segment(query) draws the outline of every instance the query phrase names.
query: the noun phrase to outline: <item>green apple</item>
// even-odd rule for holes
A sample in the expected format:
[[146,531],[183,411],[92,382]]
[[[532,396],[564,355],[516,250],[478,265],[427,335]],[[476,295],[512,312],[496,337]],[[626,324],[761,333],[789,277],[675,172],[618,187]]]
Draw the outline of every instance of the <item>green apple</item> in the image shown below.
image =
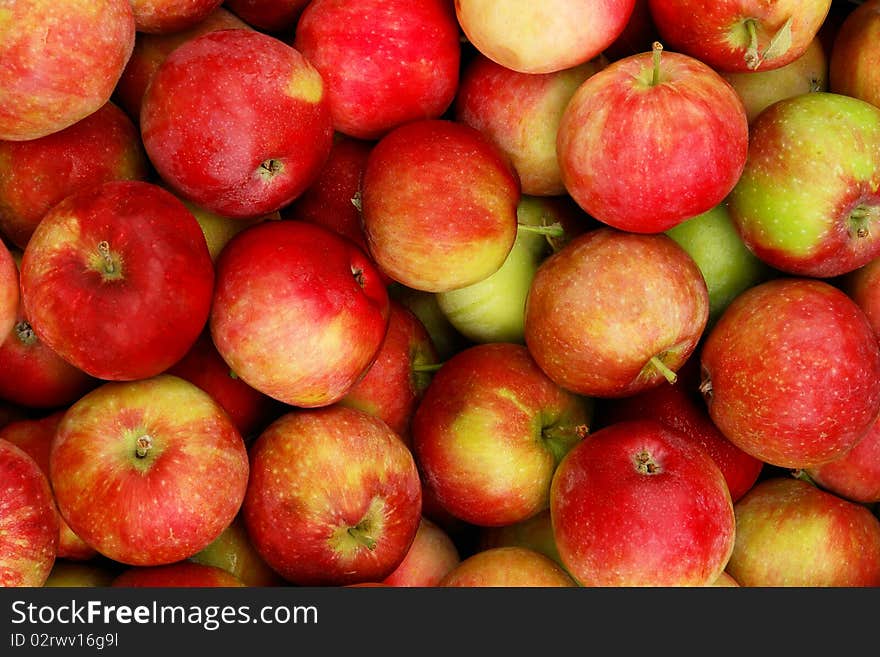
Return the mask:
[[442,311],[439,306],[436,293],[415,289],[393,281],[388,287],[389,296],[398,301],[411,310],[421,321],[427,330],[436,349],[439,359],[443,362],[465,347],[472,345],[471,341],[459,332]]

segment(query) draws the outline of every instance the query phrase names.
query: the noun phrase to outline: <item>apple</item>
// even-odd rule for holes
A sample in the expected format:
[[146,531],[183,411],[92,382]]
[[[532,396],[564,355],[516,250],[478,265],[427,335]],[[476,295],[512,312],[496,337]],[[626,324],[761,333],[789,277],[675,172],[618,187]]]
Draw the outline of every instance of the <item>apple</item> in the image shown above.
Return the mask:
[[546,508],[549,502],[550,483],[558,463],[569,450],[586,436],[590,426],[592,407],[589,401],[558,386],[541,370],[524,345],[509,343],[489,343],[474,346],[455,354],[435,373],[415,411],[412,422],[412,448],[425,486],[431,489],[439,505],[456,517],[477,526],[501,526],[524,520]]
[[557,150],[562,178],[566,190],[588,214],[613,227],[633,232],[652,233],[664,231],[721,203],[734,187],[745,165],[748,149],[748,121],[743,103],[731,85],[702,61],[676,52],[662,53],[662,44],[655,42],[651,53],[640,53],[617,61],[588,77],[573,94],[560,120],[557,135]]
[[324,408],[292,410],[272,423],[250,448],[251,476],[243,506],[245,525],[255,548],[270,567],[291,583],[306,586],[339,585],[381,581],[401,564],[414,540],[421,518],[421,483],[411,451],[382,420],[358,410],[336,405]]
[[439,582],[438,587],[506,587],[577,587],[578,585],[557,563],[545,555],[529,548],[516,546],[507,546],[481,550],[466,557]]
[[706,586],[716,581],[725,568],[734,546],[735,528],[733,503],[721,469],[701,447],[683,438],[679,432],[654,419],[621,421],[598,430],[574,447],[559,464],[551,486],[550,511],[555,540],[561,559],[574,578],[583,586]]
[[195,218],[174,195],[155,184],[142,181],[110,181],[73,193],[54,206],[41,220],[23,252],[20,276],[22,302],[26,319],[39,339],[66,361],[94,377],[106,380],[132,380],[157,375],[185,355],[206,324],[213,293],[214,270],[204,237]]
[[843,20],[834,39],[829,61],[830,91],[860,99],[880,107],[880,0],[866,0],[853,9]]
[[185,561],[165,565],[153,566],[134,566],[128,568],[116,576],[111,583],[111,587],[138,588],[148,587],[153,588],[157,587],[164,588],[187,587],[211,588],[221,587],[225,588],[246,586],[243,582],[230,572],[219,567]]
[[521,73],[508,68],[478,53],[468,61],[463,71],[453,107],[455,119],[473,127],[489,137],[510,159],[520,179],[523,194],[541,196],[561,195],[565,193],[556,150],[556,139],[559,122],[567,104],[578,88],[589,77],[606,66],[609,60],[601,55],[573,67],[543,74]]
[[327,97],[321,75],[300,52],[278,39],[249,28],[215,30],[193,37],[172,51],[156,70],[144,94],[140,114],[142,141],[148,156],[163,181],[184,199],[220,215],[245,218],[264,215],[278,210],[302,193],[315,178],[330,152],[333,133]]
[[282,34],[295,30],[297,21],[302,12],[309,3],[309,0],[225,0],[223,6],[248,24],[259,30],[274,34]]
[[880,587],[880,521],[864,506],[843,499],[802,480],[780,476],[761,481],[735,505],[737,531],[735,545],[725,570],[743,587]]
[[738,587],[740,586],[736,580],[726,572],[722,572],[719,576],[717,580],[710,586],[717,587]]
[[0,346],[15,325],[21,297],[18,266],[12,252],[0,238]]
[[214,541],[190,558],[192,562],[224,569],[230,573],[246,586],[257,587],[280,586],[285,584],[284,580],[273,570],[269,567],[256,550],[248,535],[242,515],[239,513]]
[[208,247],[212,262],[216,262],[222,250],[232,237],[249,226],[268,220],[279,220],[281,216],[280,212],[276,211],[262,216],[249,218],[240,218],[224,216],[200,207],[185,199],[178,197],[196,218],[203,233]]
[[410,425],[416,409],[436,369],[442,365],[427,330],[415,314],[400,302],[392,299],[389,305],[388,327],[380,349],[372,363],[362,377],[352,385],[338,403],[365,411],[382,419],[407,445],[411,444]]
[[116,569],[105,563],[69,561],[61,559],[56,559],[55,563],[43,585],[45,587],[82,588],[95,588],[110,587],[117,574]]
[[48,479],[35,461],[20,448],[6,440],[0,439],[0,479],[4,484],[0,489],[0,581],[1,587],[35,587],[43,585],[54,565],[59,535],[58,514],[52,499],[52,493]]
[[205,548],[230,524],[242,504],[250,471],[245,443],[225,411],[205,392],[188,381],[172,375],[162,374],[130,382],[108,381],[79,399],[64,411],[52,443],[49,464],[49,476],[59,510],[73,531],[102,555],[119,563],[136,566],[162,565],[186,559]]
[[829,60],[818,34],[809,44],[803,53],[789,63],[779,67],[766,70],[729,72],[721,74],[735,89],[745,105],[747,116],[750,123],[764,109],[776,101],[805,93],[829,90]]
[[831,0],[787,0],[779,2],[767,2],[763,0],[743,0],[707,4],[696,11],[692,3],[685,0],[648,0],[652,18],[662,40],[671,48],[699,59],[719,71],[764,71],[784,66],[803,54],[821,27],[832,4]]
[[96,111],[108,101],[133,49],[135,40],[135,21],[130,0],[16,0],[3,3],[3,19],[0,25],[0,110],[0,140],[22,141],[40,138],[68,127]]
[[880,346],[865,315],[853,300],[826,281],[804,277],[781,277],[750,288],[736,297],[707,335],[701,349],[702,390],[711,418],[724,435],[742,450],[771,465],[786,468],[806,468],[832,461],[844,455],[867,433],[880,409]]
[[126,113],[112,102],[108,102],[92,113],[68,127],[43,137],[24,141],[0,141],[0,232],[16,247],[24,249],[37,224],[52,207],[70,194],[110,180],[147,180],[148,166],[138,129]]
[[535,275],[526,301],[524,325],[525,343],[538,365],[556,383],[572,392],[591,397],[622,397],[675,380],[677,370],[695,350],[708,321],[709,301],[705,280],[694,260],[671,238],[663,234],[639,234],[604,226],[580,234],[542,262]]
[[533,74],[549,73],[576,66],[594,58],[617,39],[625,28],[634,9],[635,0],[607,0],[603,2],[585,2],[577,0],[547,0],[537,4],[528,0],[509,0],[501,6],[491,0],[456,0],[454,4],[459,23],[469,42],[483,55],[505,67],[518,72]]
[[414,289],[392,281],[387,288],[390,297],[404,305],[416,315],[425,327],[438,354],[441,363],[457,352],[473,343],[459,332],[440,307],[436,293]]
[[441,527],[427,518],[422,517],[414,539],[404,558],[396,569],[382,581],[383,585],[397,587],[436,587],[445,576],[461,562],[459,550],[449,534]]
[[880,108],[858,99],[830,92],[813,92],[781,100],[763,111],[751,125],[748,162],[729,199],[731,217],[744,242],[762,260],[787,274],[825,278],[841,275],[862,265],[880,254],[880,231],[875,230],[880,219]]
[[424,119],[410,122],[394,129],[377,142],[368,157],[361,186],[362,220],[370,254],[381,269],[393,280],[412,288],[433,292],[450,290],[479,282],[499,269],[513,246],[517,225],[516,211],[521,195],[519,180],[508,160],[486,136],[468,125],[445,119]]
[[485,550],[493,548],[515,546],[529,548],[545,555],[560,565],[565,568],[556,546],[552,523],[550,507],[522,521],[502,526],[479,528],[477,550]]
[[315,67],[324,79],[334,130],[359,139],[377,139],[399,125],[415,120],[440,118],[452,103],[458,87],[461,52],[459,29],[451,3],[446,0],[423,0],[414,3],[409,0],[312,0],[304,8],[297,22],[293,44]]
[[138,32],[143,33],[164,34],[177,32],[191,28],[205,19],[208,15],[222,4],[223,0],[130,0]]
[[853,447],[837,459],[818,466],[805,468],[802,473],[809,481],[838,496],[857,503],[872,504],[880,501],[880,424],[876,418],[866,433]]
[[865,314],[876,336],[880,339],[880,277],[880,255],[865,264],[833,280],[835,284],[853,300]]
[[372,261],[352,242],[327,228],[303,221],[283,220],[257,224],[236,235],[223,250],[217,262],[215,291],[208,325],[215,347],[234,373],[251,387],[286,404],[302,407],[326,406],[340,400],[371,365],[383,344],[389,320],[389,295]]

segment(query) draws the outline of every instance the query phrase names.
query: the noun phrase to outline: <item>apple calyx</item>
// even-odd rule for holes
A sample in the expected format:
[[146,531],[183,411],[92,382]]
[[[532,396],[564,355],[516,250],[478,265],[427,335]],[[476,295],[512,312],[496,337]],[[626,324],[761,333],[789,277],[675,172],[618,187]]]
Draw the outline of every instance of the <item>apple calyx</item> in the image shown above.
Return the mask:
[[703,369],[701,377],[701,381],[698,387],[698,391],[707,403],[711,401],[713,392],[711,379],[707,370]]
[[37,339],[36,335],[31,325],[25,319],[16,323],[14,327],[14,331],[17,339],[24,345],[29,346],[35,343]]
[[279,160],[272,158],[262,161],[257,169],[257,173],[261,179],[265,182],[271,181],[276,176],[284,169],[283,163]]
[[880,206],[876,205],[871,205],[862,203],[856,206],[850,213],[848,220],[848,233],[851,238],[858,239],[862,239],[867,238],[870,234],[870,226],[873,221],[880,220]]
[[364,288],[365,286],[365,282],[363,269],[354,265],[351,265],[351,272],[353,276],[359,287]]
[[362,526],[365,522],[363,522],[358,525],[348,528],[347,533],[351,537],[357,542],[371,551],[375,550],[377,546],[377,540],[370,535],[368,529]]
[[361,213],[363,207],[362,200],[362,196],[360,190],[359,190],[351,197],[350,201],[359,213]]
[[377,535],[381,535],[383,531],[385,515],[385,503],[382,498],[376,497],[371,502],[367,510],[356,524],[339,526],[333,530],[329,538],[329,543],[331,548],[345,558],[352,558],[360,551],[365,548],[371,552],[376,550],[378,546]]
[[635,468],[640,474],[647,475],[656,475],[661,474],[662,470],[658,463],[653,458],[651,454],[645,449],[643,449],[634,455],[634,462]]
[[99,272],[104,280],[117,280],[123,278],[122,265],[122,261],[118,254],[112,251],[108,240],[101,240],[96,247],[96,252],[92,257],[91,264],[92,268]]
[[135,452],[137,458],[142,459],[146,457],[152,449],[153,443],[152,437],[148,434],[145,434],[138,437],[136,441],[136,447]]

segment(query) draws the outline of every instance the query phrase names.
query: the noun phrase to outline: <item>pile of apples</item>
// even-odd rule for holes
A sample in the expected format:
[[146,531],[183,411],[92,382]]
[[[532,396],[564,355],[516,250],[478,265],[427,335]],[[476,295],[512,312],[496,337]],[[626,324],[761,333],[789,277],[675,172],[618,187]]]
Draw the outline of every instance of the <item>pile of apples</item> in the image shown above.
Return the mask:
[[4,0],[0,13],[0,586],[879,586],[880,569],[880,1],[466,0]]

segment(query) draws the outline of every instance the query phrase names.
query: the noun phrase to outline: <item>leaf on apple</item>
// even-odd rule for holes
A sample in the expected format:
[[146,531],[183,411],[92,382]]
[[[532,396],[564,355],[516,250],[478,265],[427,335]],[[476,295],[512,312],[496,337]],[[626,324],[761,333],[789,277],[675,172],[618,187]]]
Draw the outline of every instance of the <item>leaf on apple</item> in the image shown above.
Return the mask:
[[757,68],[762,62],[771,60],[782,56],[788,52],[792,45],[792,28],[793,17],[789,18],[776,34],[772,38],[763,54],[757,61],[754,68]]

